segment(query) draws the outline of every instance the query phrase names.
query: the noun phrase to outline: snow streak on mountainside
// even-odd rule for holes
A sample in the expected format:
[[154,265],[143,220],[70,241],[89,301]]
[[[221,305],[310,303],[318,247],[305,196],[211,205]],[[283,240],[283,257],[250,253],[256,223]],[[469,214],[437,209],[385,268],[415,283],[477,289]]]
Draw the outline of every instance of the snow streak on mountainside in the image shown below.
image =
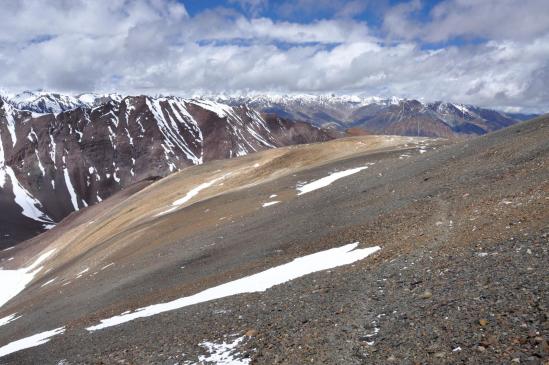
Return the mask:
[[0,206],[6,213],[0,219],[0,247],[11,244],[40,232],[74,211],[101,201],[124,187],[150,177],[163,176],[188,166],[200,164],[206,161],[241,156],[264,149],[300,143],[324,141],[332,138],[327,132],[305,123],[297,123],[274,117],[267,117],[245,106],[234,107],[207,100],[162,97],[154,98],[145,96],[120,98],[115,96],[105,96],[106,103],[97,102],[98,96],[88,95],[75,98],[43,93],[29,103],[20,95],[9,100],[0,98]]

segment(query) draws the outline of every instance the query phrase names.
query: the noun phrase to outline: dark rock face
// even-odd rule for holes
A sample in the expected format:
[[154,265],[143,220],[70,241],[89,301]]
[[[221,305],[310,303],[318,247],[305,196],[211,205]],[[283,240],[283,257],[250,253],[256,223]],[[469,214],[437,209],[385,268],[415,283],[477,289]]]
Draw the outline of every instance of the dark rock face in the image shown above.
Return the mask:
[[493,110],[481,108],[475,106],[442,102],[425,103],[420,101],[394,98],[386,99],[375,98],[312,96],[301,96],[269,97],[263,96],[252,98],[233,98],[226,100],[229,104],[239,105],[244,103],[258,110],[294,120],[300,120],[324,127],[328,127],[339,130],[346,130],[350,128],[359,128],[370,134],[390,134],[410,136],[447,137],[480,135],[506,127],[523,120],[535,117],[535,115],[508,114]]
[[230,106],[205,100],[190,100],[178,98],[155,98],[140,96],[108,101],[96,107],[79,107],[56,114],[35,114],[17,109],[7,102],[0,99],[0,207],[4,213],[0,216],[0,249],[36,235],[74,211],[103,200],[121,189],[151,176],[163,176],[186,167],[212,160],[241,156],[264,149],[302,143],[325,141],[335,137],[326,131],[305,123],[296,123],[283,119],[264,115],[246,106]]

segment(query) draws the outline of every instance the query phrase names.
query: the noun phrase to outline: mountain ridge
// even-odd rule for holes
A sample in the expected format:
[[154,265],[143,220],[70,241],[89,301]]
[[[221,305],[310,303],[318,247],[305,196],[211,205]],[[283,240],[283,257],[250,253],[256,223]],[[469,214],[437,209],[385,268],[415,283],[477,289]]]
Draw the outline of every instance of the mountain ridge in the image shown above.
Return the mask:
[[[183,97],[159,94],[149,97],[173,97],[189,100],[209,100],[233,106],[247,105],[262,112],[271,112],[277,115],[295,120],[306,121],[321,126],[330,126],[330,120],[324,120],[320,114],[325,113],[327,109],[331,109],[327,116],[331,119],[331,126],[343,129],[347,127],[357,127],[360,123],[360,118],[364,111],[355,113],[359,109],[367,107],[386,107],[416,104],[435,113],[439,112],[443,114],[449,111],[455,116],[462,114],[462,118],[483,118],[489,113],[516,122],[531,119],[540,114],[504,112],[496,109],[482,107],[470,104],[441,101],[425,101],[418,99],[403,98],[395,96],[388,97],[347,95],[287,94],[258,94],[240,95],[214,94],[202,95],[198,94],[191,97]],[[20,109],[32,111],[38,113],[58,113],[80,107],[96,107],[110,100],[120,101],[127,96],[136,96],[117,93],[86,93],[72,95],[41,90],[32,91],[28,90],[17,94],[5,94],[1,97],[7,102]],[[317,109],[316,114],[299,110],[294,110],[298,107],[319,109],[324,111],[319,114]]]
[[510,114],[495,110],[472,105],[438,101],[431,102],[395,97],[386,98],[378,97],[336,96],[317,96],[313,95],[299,96],[268,96],[261,95],[248,97],[222,97],[217,99],[231,105],[246,104],[263,112],[271,113],[295,120],[303,120],[322,127],[343,130],[350,128],[360,128],[375,134],[390,134],[414,136],[452,137],[457,136],[482,135],[537,116],[525,114]]
[[[4,236],[0,238],[1,247],[29,237],[56,223],[71,212],[101,201],[124,187],[152,176],[163,176],[186,167],[217,159],[237,157],[260,150],[294,144],[329,140],[334,138],[333,134],[308,124],[263,115],[246,107],[233,107],[206,100],[139,96],[120,99],[112,98],[93,107],[80,106],[56,113],[40,113],[17,109],[10,103],[0,100],[0,205],[10,214],[2,215],[0,223]],[[47,103],[47,108],[71,105],[72,103]]]

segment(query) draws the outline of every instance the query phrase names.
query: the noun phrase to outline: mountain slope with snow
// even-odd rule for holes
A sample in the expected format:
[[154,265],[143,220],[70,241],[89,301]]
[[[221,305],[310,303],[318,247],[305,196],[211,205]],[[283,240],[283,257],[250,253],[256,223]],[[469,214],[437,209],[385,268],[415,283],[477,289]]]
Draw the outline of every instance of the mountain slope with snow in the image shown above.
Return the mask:
[[[70,213],[101,201],[116,192],[141,180],[170,173],[211,160],[236,157],[265,149],[295,144],[330,140],[333,136],[322,130],[304,123],[297,123],[279,118],[267,117],[248,107],[232,107],[207,100],[166,97],[155,98],[143,96],[119,99],[112,97],[94,107],[75,99],[62,98],[50,104],[43,100],[55,99],[55,95],[42,94],[38,103],[34,101],[21,110],[13,106],[23,102],[23,97],[0,101],[0,207],[9,214],[0,216],[0,247],[4,247],[41,232]],[[91,97],[85,102],[95,101],[97,97]]]
[[[49,231],[0,253],[0,278],[19,277],[20,285],[5,295],[8,299],[0,308],[0,362],[19,364],[97,363],[178,364],[220,363],[257,364],[471,363],[538,363],[547,356],[547,323],[549,239],[547,200],[549,189],[549,117],[544,117],[466,141],[396,136],[361,136],[318,143],[270,149],[238,158],[210,161],[188,168],[140,188],[126,187],[102,202],[74,214]],[[231,111],[206,102],[204,106],[217,116]]]

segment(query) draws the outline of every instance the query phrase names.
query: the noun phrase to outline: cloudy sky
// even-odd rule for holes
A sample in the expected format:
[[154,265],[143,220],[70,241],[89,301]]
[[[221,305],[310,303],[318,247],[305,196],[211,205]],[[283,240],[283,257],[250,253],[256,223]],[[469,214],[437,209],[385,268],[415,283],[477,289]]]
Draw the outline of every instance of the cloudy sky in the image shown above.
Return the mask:
[[169,93],[183,95],[213,93],[326,93],[408,97],[469,103],[512,111],[549,112],[549,0],[419,0],[405,1],[383,0],[49,0],[0,0],[0,88],[10,92],[40,88],[64,92]]

